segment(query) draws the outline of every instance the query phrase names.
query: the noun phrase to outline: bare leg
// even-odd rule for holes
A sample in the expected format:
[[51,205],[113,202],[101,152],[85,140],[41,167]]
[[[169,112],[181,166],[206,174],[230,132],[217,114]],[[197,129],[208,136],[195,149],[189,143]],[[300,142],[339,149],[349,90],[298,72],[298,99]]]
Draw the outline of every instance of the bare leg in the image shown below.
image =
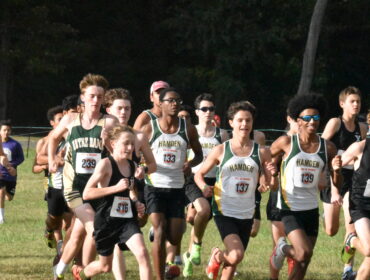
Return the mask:
[[[285,236],[284,230],[284,226],[282,222],[280,221],[272,221],[271,223],[271,227],[273,243],[273,248],[275,248],[277,242],[280,237]],[[270,271],[270,278],[273,279],[278,279],[279,275],[279,270],[277,270],[272,266],[270,262],[269,261]]]
[[113,256],[112,271],[115,279],[118,280],[124,280],[125,278],[126,270],[125,259],[123,253],[120,249],[118,245],[115,245]]
[[323,203],[324,213],[324,228],[327,235],[332,236],[336,235],[339,229],[339,225],[340,207],[329,203]]
[[163,213],[153,213],[149,215],[153,227],[154,235],[154,240],[152,244],[152,254],[154,270],[157,280],[164,280],[165,264],[166,252],[165,248],[166,232],[165,230],[166,226],[166,221],[165,217]]

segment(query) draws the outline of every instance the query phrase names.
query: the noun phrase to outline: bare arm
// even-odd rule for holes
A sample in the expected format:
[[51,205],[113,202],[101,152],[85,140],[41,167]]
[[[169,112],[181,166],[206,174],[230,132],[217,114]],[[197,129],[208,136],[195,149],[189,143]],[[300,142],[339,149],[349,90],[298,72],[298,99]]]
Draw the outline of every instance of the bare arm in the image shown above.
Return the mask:
[[269,186],[272,190],[277,190],[278,186],[278,181],[276,164],[272,161],[270,149],[268,148],[262,147],[264,148],[260,148],[261,166],[263,170],[263,174],[264,178],[265,181]]
[[39,139],[36,145],[36,153],[32,168],[32,172],[36,174],[36,173],[40,173],[47,169],[48,167],[48,163],[47,161],[43,164],[37,162],[37,158],[42,148],[45,143],[45,141],[46,137]]
[[265,146],[265,135],[264,133],[260,131],[255,130],[253,131],[254,135],[254,141],[260,145],[263,146]]
[[349,146],[347,150],[342,154],[342,164],[343,166],[348,165],[354,165],[357,160],[361,157],[365,146],[366,141],[365,139],[359,142],[355,142]]
[[137,118],[135,121],[134,126],[133,125],[134,130],[142,131],[143,127],[150,123],[150,118],[148,114],[144,112],[142,112]]
[[[116,185],[107,187],[112,173],[112,168],[109,159],[104,159],[99,162],[92,175],[88,181],[84,190],[83,195],[83,200],[90,200],[99,198],[119,192],[123,191],[130,188],[130,181],[126,178],[121,179]],[[101,188],[97,188],[98,184],[100,184]]]
[[337,155],[337,150],[335,145],[330,141],[326,140],[328,160],[328,165],[330,172],[332,180],[333,185],[339,190],[340,190],[342,184],[343,178],[342,179],[341,169],[342,163],[341,156]]
[[199,164],[203,161],[203,155],[202,148],[199,141],[199,137],[196,129],[194,125],[190,124],[187,127],[187,133],[189,140],[189,142],[190,146],[194,153],[194,155],[193,159],[187,162],[191,168]]
[[[147,172],[145,173],[149,174],[152,173],[156,171],[157,167],[152,151],[150,147],[148,139],[145,134],[141,132],[137,132],[136,135],[137,141],[139,141],[139,149],[142,153],[145,160],[146,168],[147,166]],[[138,167],[141,168],[143,167]]]
[[214,186],[208,186],[205,181],[204,178],[205,176],[212,168],[220,163],[220,158],[223,153],[224,147],[224,145],[220,144],[213,148],[201,166],[199,170],[195,173],[194,178],[195,181],[198,187],[203,191],[203,196],[208,197],[212,196],[212,194]]
[[340,119],[338,118],[333,118],[329,120],[325,127],[321,137],[327,140],[333,139],[332,138],[339,129],[340,125]]

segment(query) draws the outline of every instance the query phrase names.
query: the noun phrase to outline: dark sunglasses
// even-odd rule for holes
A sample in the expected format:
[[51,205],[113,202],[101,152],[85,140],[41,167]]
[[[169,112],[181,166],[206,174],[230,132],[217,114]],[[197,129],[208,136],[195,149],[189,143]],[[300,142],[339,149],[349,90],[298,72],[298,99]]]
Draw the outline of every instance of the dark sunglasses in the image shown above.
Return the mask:
[[208,112],[206,111],[214,112],[215,111],[215,107],[211,106],[213,107],[200,107],[199,110],[201,110],[203,112]]
[[301,119],[306,122],[310,122],[312,118],[315,121],[319,121],[320,119],[320,115],[306,115],[304,116],[300,116],[297,118]]

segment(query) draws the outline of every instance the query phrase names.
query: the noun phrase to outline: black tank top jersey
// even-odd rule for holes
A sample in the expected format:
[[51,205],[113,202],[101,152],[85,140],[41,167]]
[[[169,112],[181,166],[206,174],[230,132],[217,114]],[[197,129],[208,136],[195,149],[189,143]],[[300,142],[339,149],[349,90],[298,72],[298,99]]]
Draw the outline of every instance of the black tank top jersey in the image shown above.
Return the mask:
[[348,131],[345,126],[344,121],[343,123],[342,117],[339,117],[341,123],[340,126],[339,130],[336,132],[331,140],[336,146],[338,150],[346,150],[352,143],[357,142],[361,140],[361,132],[359,123],[356,119],[355,124],[355,130],[352,132]]
[[350,189],[350,197],[351,209],[355,209],[370,210],[370,196],[364,196],[364,193],[369,180],[370,183],[370,136],[366,140],[366,141],[359,167],[358,169],[354,171],[352,179],[352,189]]
[[134,150],[132,154],[132,162],[133,160],[136,164],[140,164],[141,160],[141,156],[139,156],[136,154],[136,150]]
[[[126,190],[118,193],[115,193],[111,195],[105,196],[99,200],[99,204],[96,208],[96,217],[99,216],[102,218],[108,218],[110,214],[111,209],[115,196],[124,197],[129,197],[129,191],[127,188]],[[112,186],[117,184],[122,178],[128,178],[132,183],[134,179],[135,167],[135,163],[131,160],[127,160],[130,166],[130,176],[128,177],[122,175],[115,160],[114,160],[112,156],[108,156],[112,167],[112,174],[108,186]],[[136,213],[134,207],[131,208],[134,214]],[[112,219],[121,220],[120,218],[116,218],[110,217]],[[131,202],[131,207],[133,204]]]

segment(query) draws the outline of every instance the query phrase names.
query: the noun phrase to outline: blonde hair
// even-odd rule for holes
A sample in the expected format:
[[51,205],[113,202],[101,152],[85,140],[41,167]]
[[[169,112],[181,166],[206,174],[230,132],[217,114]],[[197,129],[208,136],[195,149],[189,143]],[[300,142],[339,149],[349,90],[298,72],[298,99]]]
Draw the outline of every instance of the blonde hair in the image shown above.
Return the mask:
[[84,94],[86,90],[89,86],[95,86],[102,87],[104,90],[104,92],[108,89],[109,85],[109,83],[106,78],[101,75],[88,73],[90,74],[85,75],[82,80],[81,80],[79,85],[81,93],[82,94]]
[[130,133],[134,135],[134,131],[133,130],[130,126],[124,125],[116,125],[108,132],[108,136],[109,140],[113,141],[118,139],[119,138],[121,134],[126,132]]
[[339,102],[344,102],[349,95],[355,94],[360,96],[361,99],[361,91],[356,87],[352,86],[348,86],[340,92],[339,97]]

